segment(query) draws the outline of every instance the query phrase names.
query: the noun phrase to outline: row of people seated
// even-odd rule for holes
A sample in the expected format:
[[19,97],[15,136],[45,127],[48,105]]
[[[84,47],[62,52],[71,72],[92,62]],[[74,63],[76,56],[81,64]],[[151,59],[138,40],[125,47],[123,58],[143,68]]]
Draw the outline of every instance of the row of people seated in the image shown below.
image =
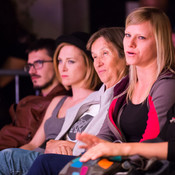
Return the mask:
[[[0,161],[1,159],[0,172],[4,174],[16,173],[27,174],[58,174],[65,164],[84,151],[79,148],[90,148],[84,155],[81,160],[86,161],[92,157],[92,159],[102,155],[103,151],[99,156],[97,149],[95,154],[93,151],[101,143],[114,142],[142,142],[146,140],[153,139],[157,137],[165,125],[167,118],[167,113],[170,108],[175,102],[175,95],[173,92],[175,85],[174,62],[174,50],[171,37],[170,24],[166,15],[161,11],[155,8],[140,8],[128,16],[126,22],[126,29],[116,27],[110,28],[105,28],[98,31],[90,37],[83,33],[75,33],[71,35],[58,37],[57,42],[57,48],[54,55],[54,65],[59,81],[67,88],[71,87],[72,92],[72,96],[59,96],[54,98],[49,106],[42,122],[38,130],[30,143],[19,148],[12,148],[6,149],[0,152]],[[34,62],[28,61],[29,71],[35,69]],[[93,92],[99,85],[98,75],[103,84],[99,91]],[[77,134],[79,132],[83,132],[99,136],[98,137],[86,134]],[[87,145],[81,146],[79,141],[84,141]],[[44,153],[57,153],[55,154],[42,154]],[[93,58],[90,56],[89,49]],[[129,76],[128,73],[128,64],[129,66]],[[33,80],[37,82],[36,77]],[[86,51],[86,43],[88,49]],[[109,108],[109,116],[107,114]],[[76,134],[78,141],[76,140]]]
[[[114,89],[115,87],[115,95],[119,94],[124,90],[128,83],[128,79],[127,75],[128,71],[124,57],[123,46],[122,42],[124,35],[124,28],[119,28],[115,27],[113,28],[105,29],[100,32],[107,38],[103,40],[109,51],[114,56],[106,56],[110,58],[108,62],[103,61],[103,60],[95,62],[93,67],[93,60],[89,51],[86,50],[86,44],[89,38],[88,34],[80,32],[74,33],[70,35],[62,36],[58,37],[57,41],[57,48],[54,55],[54,59],[55,69],[59,79],[65,87],[71,86],[72,93],[72,97],[63,97],[59,96],[53,99],[48,108],[42,123],[40,127],[31,142],[21,147],[22,149],[6,149],[0,152],[2,156],[4,151],[12,150],[18,154],[25,157],[26,160],[30,160],[27,166],[30,167],[37,156],[45,151],[46,152],[50,152],[51,146],[56,145],[52,152],[63,153],[64,147],[69,154],[76,150],[79,152],[79,148],[75,146],[75,137],[77,132],[90,132],[93,134],[97,134],[100,129],[107,114],[109,106],[113,98]],[[115,41],[116,44],[119,39],[120,40],[119,44],[113,46],[111,43],[109,47],[107,40],[112,41],[108,35],[108,31]],[[102,81],[104,84],[99,91],[93,92],[92,90],[96,89]],[[104,62],[105,68],[103,75],[101,72],[101,61]],[[47,140],[47,145],[52,145],[43,150]],[[32,156],[31,160],[27,155],[29,152]],[[102,56],[105,51],[98,53]],[[28,63],[32,64],[29,58]],[[101,80],[98,79],[97,72]],[[56,141],[50,140],[56,138]],[[33,67],[29,68],[33,70]],[[75,153],[76,156],[79,153]],[[34,151],[27,151],[32,150]]]
[[[9,110],[10,115],[12,122],[9,124],[1,128],[0,133],[0,150],[11,147],[19,147],[23,145],[28,143],[33,137],[38,128],[41,123],[44,116],[47,108],[53,98],[58,95],[65,95],[71,93],[65,89],[63,85],[60,84],[56,76],[52,62],[53,62],[53,56],[55,49],[55,40],[46,38],[40,39],[33,42],[28,49],[28,65],[26,65],[25,70],[28,71],[33,84],[33,88],[39,90],[40,94],[37,96],[33,95],[27,96],[21,100],[20,100],[18,104],[12,104]],[[33,70],[31,67],[30,72],[28,68],[32,66],[33,64]],[[50,62],[46,62],[49,60]]]
[[[172,148],[172,142],[171,142],[173,134],[166,132],[166,136],[167,140],[171,146],[167,149],[168,142],[156,143],[139,143],[153,140],[158,137],[160,133],[165,132],[164,126],[169,119],[167,116],[167,112],[175,102],[175,95],[173,91],[175,84],[175,76],[174,71],[175,67],[174,50],[171,35],[171,28],[170,23],[167,17],[161,10],[154,8],[148,8],[144,7],[134,11],[127,17],[126,22],[125,35],[123,43],[125,52],[126,61],[130,66],[130,70],[129,75],[130,79],[126,94],[123,94],[113,100],[109,110],[109,114],[106,119],[103,126],[97,136],[90,135],[86,133],[76,135],[78,140],[85,143],[85,145],[78,146],[87,150],[79,160],[83,162],[103,156],[128,155],[139,154],[148,157],[156,156],[161,159],[168,159],[172,161],[175,154],[171,155],[174,151]],[[58,174],[63,167],[71,160],[75,158],[74,156],[55,154],[45,154],[39,156],[35,161],[27,174]],[[94,60],[98,58],[95,49],[98,40],[95,40],[90,47]],[[128,143],[112,143],[110,142],[128,142]],[[138,142],[136,143],[130,143],[131,142]],[[166,152],[171,151],[171,153]]]

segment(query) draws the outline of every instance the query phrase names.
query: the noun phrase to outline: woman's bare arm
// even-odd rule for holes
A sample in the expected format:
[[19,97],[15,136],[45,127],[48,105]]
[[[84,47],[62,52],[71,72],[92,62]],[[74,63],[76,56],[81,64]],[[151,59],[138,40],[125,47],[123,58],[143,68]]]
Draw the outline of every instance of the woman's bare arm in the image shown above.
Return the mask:
[[32,150],[38,147],[43,143],[44,143],[45,139],[45,135],[44,126],[46,120],[50,117],[51,117],[53,111],[55,107],[63,96],[57,96],[59,97],[55,97],[51,102],[46,111],[45,115],[41,124],[33,138],[29,143],[22,146],[20,148],[28,150]]
[[[87,134],[79,134],[77,137],[79,140],[84,142],[86,144],[80,147],[87,149],[87,150],[81,158],[80,160],[84,162],[85,161],[87,161],[91,159],[93,160],[102,156],[129,156],[133,155],[138,154],[142,156],[147,158],[156,157],[159,159],[167,159],[168,149],[168,142],[154,143],[113,143],[105,141],[103,141],[99,139],[99,142],[96,141],[98,139],[91,135]],[[92,139],[95,143],[96,142],[96,144],[92,144]]]

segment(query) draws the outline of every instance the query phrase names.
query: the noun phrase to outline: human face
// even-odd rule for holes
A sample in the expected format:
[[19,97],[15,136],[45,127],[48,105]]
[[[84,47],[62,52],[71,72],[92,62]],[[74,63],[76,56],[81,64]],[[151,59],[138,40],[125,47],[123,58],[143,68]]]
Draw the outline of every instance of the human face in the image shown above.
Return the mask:
[[143,23],[135,25],[130,25],[126,28],[125,32],[125,36],[123,41],[124,45],[124,49],[125,53],[126,61],[129,65],[134,65],[142,67],[146,67],[150,65],[156,65],[157,61],[157,53],[155,37],[154,36],[152,27],[150,23],[151,22],[143,22]]
[[62,82],[65,86],[78,87],[83,87],[83,81],[86,75],[86,72],[87,68],[85,64],[84,58],[80,49],[72,45],[67,45],[63,47],[62,47],[59,53],[58,58],[58,68]]
[[[33,84],[33,87],[37,89],[44,89],[50,86],[56,78],[55,73],[52,62],[45,62],[44,64],[43,62],[43,67],[39,69],[35,69],[32,65],[29,71],[30,76]],[[48,54],[46,49],[40,49],[42,50],[34,51],[30,52],[28,55],[28,64],[32,64],[36,61],[41,60],[48,61],[52,60],[52,59]]]
[[106,41],[104,38],[105,37],[99,37],[98,39],[93,42],[91,49],[92,56],[94,60],[94,67],[101,81],[105,84],[106,88],[109,88],[116,84],[118,80],[118,76],[121,69],[124,69],[125,62],[124,59],[119,58],[118,53],[115,47],[111,43]]

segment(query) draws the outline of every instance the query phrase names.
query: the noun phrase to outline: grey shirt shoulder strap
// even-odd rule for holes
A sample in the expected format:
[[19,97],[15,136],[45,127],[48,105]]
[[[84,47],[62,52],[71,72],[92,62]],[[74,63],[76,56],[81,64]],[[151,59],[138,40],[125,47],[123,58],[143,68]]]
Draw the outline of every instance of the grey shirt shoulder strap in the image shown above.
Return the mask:
[[68,96],[64,96],[59,102],[56,106],[52,113],[52,116],[56,116],[58,113],[58,112],[66,99],[68,98]]

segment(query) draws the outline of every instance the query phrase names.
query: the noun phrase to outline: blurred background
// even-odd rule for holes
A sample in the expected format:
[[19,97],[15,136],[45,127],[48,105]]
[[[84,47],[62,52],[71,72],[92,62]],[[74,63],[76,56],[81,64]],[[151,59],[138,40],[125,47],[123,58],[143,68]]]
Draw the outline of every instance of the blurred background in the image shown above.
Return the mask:
[[62,34],[69,34],[76,31],[82,31],[92,33],[103,27],[116,26],[124,26],[124,22],[127,15],[134,9],[140,6],[155,6],[162,9],[170,18],[174,34],[172,35],[175,44],[175,9],[174,11],[175,4],[175,0],[1,0],[0,3],[0,52],[0,121],[0,127],[11,121],[8,111],[11,104],[14,103],[18,103],[19,100],[28,95],[35,94],[30,78],[23,72],[23,68],[27,61],[27,57],[26,50],[32,41],[39,38],[51,38],[55,39]]
[[[126,15],[135,8],[142,5],[150,5],[157,6],[165,10],[168,14],[174,16],[174,0],[134,0],[130,1],[126,0],[12,0],[15,5],[15,9],[17,13],[17,17],[22,26],[31,33],[35,34],[38,37],[50,37],[54,38],[61,34],[65,33],[71,33],[78,30],[85,31],[92,33],[102,27],[107,26],[123,26]],[[3,5],[4,1],[1,2]]]

